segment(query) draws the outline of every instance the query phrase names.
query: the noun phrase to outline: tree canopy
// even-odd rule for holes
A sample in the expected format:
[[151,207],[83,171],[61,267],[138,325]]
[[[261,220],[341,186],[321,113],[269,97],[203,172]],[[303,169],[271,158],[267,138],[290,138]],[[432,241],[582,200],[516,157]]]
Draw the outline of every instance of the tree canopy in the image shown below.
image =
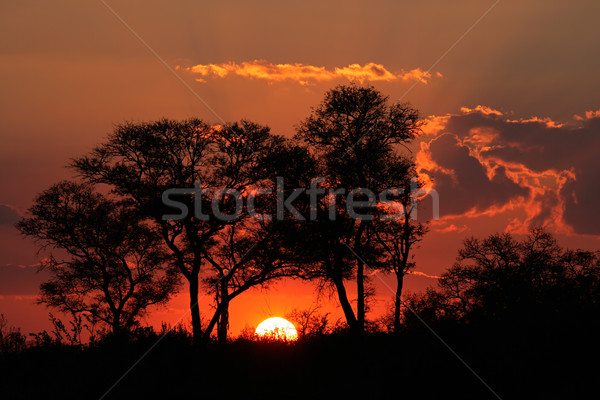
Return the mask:
[[126,205],[95,192],[91,186],[64,181],[53,186],[38,196],[30,212],[31,216],[22,220],[17,226],[23,233],[35,238],[51,251],[42,261],[42,267],[50,272],[52,278],[42,284],[40,301],[72,315],[83,314],[107,324],[115,335],[130,330],[151,305],[166,303],[178,290],[179,280],[165,255],[164,248],[154,230],[139,219],[135,211]]

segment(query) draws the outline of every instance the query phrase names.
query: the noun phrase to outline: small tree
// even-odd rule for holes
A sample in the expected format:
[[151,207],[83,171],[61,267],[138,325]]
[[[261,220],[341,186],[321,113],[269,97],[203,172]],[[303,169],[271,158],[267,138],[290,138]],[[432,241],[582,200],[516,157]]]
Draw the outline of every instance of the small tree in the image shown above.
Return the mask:
[[25,350],[26,346],[26,337],[21,333],[19,329],[8,325],[8,322],[4,314],[0,314],[0,355],[6,353],[17,352]]
[[396,217],[389,219],[380,219],[374,225],[372,231],[374,238],[374,245],[379,253],[377,263],[382,269],[393,273],[396,279],[396,289],[394,301],[393,328],[394,332],[399,333],[401,326],[401,312],[402,302],[401,298],[403,289],[404,277],[416,265],[412,260],[412,249],[420,242],[427,231],[426,225],[413,220],[412,212],[417,200],[415,194],[410,191],[414,189],[412,182],[406,181],[401,191],[393,202],[382,207],[400,209]]
[[304,338],[312,336],[324,335],[334,329],[330,326],[329,315],[331,313],[325,313],[323,314],[319,312],[319,306],[313,306],[306,309],[294,309],[284,317],[293,323],[297,331],[299,338]]
[[40,302],[64,312],[74,315],[83,314],[107,324],[115,336],[125,333],[138,323],[138,318],[152,305],[166,303],[176,291],[178,280],[172,268],[168,265],[160,243],[152,229],[142,222],[131,209],[96,192],[88,185],[65,181],[53,186],[38,196],[29,212],[31,216],[21,220],[17,225],[21,232],[38,240],[43,249],[51,249],[50,254],[42,261],[41,268],[50,272],[52,278],[41,285]]

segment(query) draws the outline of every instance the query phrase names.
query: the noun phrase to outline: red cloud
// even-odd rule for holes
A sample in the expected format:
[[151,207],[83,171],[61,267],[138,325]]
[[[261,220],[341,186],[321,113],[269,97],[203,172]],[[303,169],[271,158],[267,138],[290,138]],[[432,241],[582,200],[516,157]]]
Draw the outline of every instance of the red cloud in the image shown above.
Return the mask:
[[441,214],[440,229],[455,230],[452,224],[461,218],[493,217],[501,214],[508,217],[506,231],[525,232],[530,225],[544,225],[562,233],[600,234],[600,216],[595,209],[600,200],[600,190],[597,185],[600,163],[594,151],[600,144],[600,112],[586,112],[586,119],[576,118],[581,123],[576,126],[558,123],[548,118],[531,117],[527,119],[507,120],[501,112],[483,106],[472,109],[464,107],[461,114],[429,117],[426,122],[420,150],[416,156],[417,168],[426,184],[437,190],[440,196]]
[[[432,74],[418,68],[407,71],[402,70],[398,73],[393,73],[380,64],[370,63],[364,65],[353,64],[343,67],[335,67],[332,71],[320,66],[307,65],[299,63],[289,64],[274,64],[264,60],[256,60],[249,62],[243,62],[239,64],[232,62],[220,64],[199,64],[183,69],[199,76],[196,81],[205,82],[209,78],[224,78],[231,75],[235,75],[247,78],[258,79],[276,82],[287,81],[295,81],[301,84],[307,84],[313,81],[330,81],[336,79],[356,80],[360,82],[369,81],[420,81],[426,84],[432,79]],[[438,72],[435,77],[443,76]]]

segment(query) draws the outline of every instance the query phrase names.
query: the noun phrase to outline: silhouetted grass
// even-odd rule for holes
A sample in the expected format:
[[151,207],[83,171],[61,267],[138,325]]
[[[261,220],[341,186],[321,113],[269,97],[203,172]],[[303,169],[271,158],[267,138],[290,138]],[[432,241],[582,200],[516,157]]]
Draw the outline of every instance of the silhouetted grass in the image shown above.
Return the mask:
[[[435,337],[425,329],[415,329],[398,334],[371,334],[359,337],[343,333],[318,336],[290,343],[243,340],[235,340],[225,346],[209,343],[199,348],[192,346],[190,339],[181,333],[168,335],[122,380],[111,390],[105,399],[156,398],[208,398],[214,396],[225,398],[332,398],[364,396],[368,398],[494,398],[493,394]],[[592,388],[597,369],[584,363],[586,359],[595,360],[600,353],[593,331],[565,330],[548,339],[538,340],[517,329],[495,330],[490,326],[470,327],[446,325],[434,327],[451,347],[503,398],[574,398]],[[158,333],[148,333],[125,341],[106,340],[84,348],[53,345],[32,347],[22,352],[1,355],[0,374],[2,378],[2,397],[14,399],[49,398],[98,399],[157,341]]]

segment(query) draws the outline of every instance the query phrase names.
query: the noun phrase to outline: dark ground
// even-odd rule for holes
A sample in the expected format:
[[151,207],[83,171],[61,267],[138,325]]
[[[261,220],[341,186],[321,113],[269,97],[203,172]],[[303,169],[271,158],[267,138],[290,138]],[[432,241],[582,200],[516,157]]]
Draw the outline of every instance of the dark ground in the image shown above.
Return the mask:
[[[198,350],[183,336],[167,336],[106,395],[104,399],[204,398],[243,399],[287,398],[296,399],[314,398],[433,399],[493,399],[497,397],[430,332],[423,330],[397,335],[373,334],[358,338],[342,334],[318,337],[290,344],[269,342],[235,341],[222,348],[212,343]],[[571,332],[559,335],[516,331],[461,331],[455,328],[447,330],[438,327],[437,331],[467,363],[502,399],[597,398],[598,357],[600,353],[595,335],[590,332]],[[47,346],[30,348],[24,352],[0,355],[1,399],[100,399],[155,341],[157,336],[151,335],[125,344],[103,343],[83,350],[64,346]]]

